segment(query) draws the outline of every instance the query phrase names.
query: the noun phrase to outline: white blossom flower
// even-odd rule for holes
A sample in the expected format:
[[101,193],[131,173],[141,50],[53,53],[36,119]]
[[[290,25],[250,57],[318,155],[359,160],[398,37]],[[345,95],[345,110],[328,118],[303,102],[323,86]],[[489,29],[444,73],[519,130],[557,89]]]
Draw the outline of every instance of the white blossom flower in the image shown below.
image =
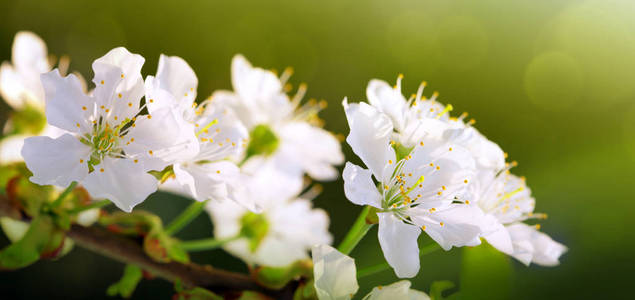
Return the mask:
[[312,208],[311,198],[302,195],[297,196],[300,191],[290,189],[273,176],[276,172],[269,168],[260,170],[256,173],[246,178],[243,184],[249,186],[250,197],[261,199],[262,211],[259,215],[251,212],[231,201],[213,201],[208,204],[207,209],[213,222],[215,238],[219,239],[232,238],[242,234],[242,237],[225,245],[223,249],[240,258],[249,264],[253,264],[278,267],[286,266],[298,260],[308,258],[307,252],[314,244],[330,244],[333,238],[328,231],[329,219],[325,211]]
[[[354,260],[348,256],[327,245],[315,245],[312,249],[312,257],[314,265],[314,286],[319,300],[344,300],[351,299],[358,290],[358,285],[356,275],[356,269]],[[430,300],[427,294],[410,288],[411,284],[408,280],[402,280],[386,286],[380,286],[376,287],[367,295],[362,299],[385,300],[401,299],[420,300]]]
[[523,178],[510,174],[509,167],[514,166],[514,162],[504,170],[497,172],[483,172],[474,186],[474,198],[477,204],[486,214],[482,227],[482,236],[493,246],[500,251],[512,256],[528,266],[532,262],[540,265],[551,266],[558,264],[558,258],[568,249],[564,246],[553,240],[545,234],[538,231],[540,225],[530,226],[520,222],[530,219],[544,219],[547,215],[540,213],[534,213],[535,201]]
[[205,100],[199,107],[195,102],[198,81],[193,69],[180,57],[161,55],[156,76],[149,76],[146,80],[146,96],[148,109],[150,113],[167,108],[180,112],[190,131],[197,137],[198,151],[194,155],[180,156],[173,160],[173,166],[174,178],[169,179],[164,185],[167,190],[188,195],[198,201],[203,201],[208,199],[223,200],[231,199],[244,205],[251,210],[257,210],[256,204],[245,197],[237,197],[236,192],[240,184],[240,171],[237,165],[229,159],[234,158],[242,153],[246,145],[248,133],[231,109]]
[[316,113],[325,106],[327,102],[310,102],[302,106],[299,105],[306,88],[302,85],[295,96],[291,100],[284,91],[285,84],[291,72],[285,72],[280,79],[273,72],[253,67],[242,55],[236,55],[232,61],[232,83],[234,91],[218,91],[213,94],[213,100],[231,107],[250,132],[250,142],[246,153],[247,159],[256,156],[264,156],[269,160],[278,163],[283,172],[291,172],[299,181],[304,171],[313,178],[320,180],[330,180],[337,177],[337,170],[332,166],[341,164],[344,160],[340,145],[336,138],[327,131],[317,126],[312,125],[310,121],[319,121]]
[[40,74],[50,71],[52,66],[49,62],[47,48],[43,40],[32,32],[24,31],[16,33],[12,49],[12,64],[8,62],[3,62],[0,68],[0,93],[7,103],[14,109],[21,109],[28,105],[38,108],[44,109],[44,91],[40,82]]
[[108,198],[120,208],[128,212],[157,188],[157,180],[147,172],[151,170],[162,170],[175,152],[182,153],[182,149],[196,145],[194,133],[182,127],[181,116],[168,108],[146,115],[140,115],[140,100],[144,93],[143,82],[140,71],[145,59],[139,55],[132,54],[124,48],[115,48],[93,63],[95,89],[90,96],[85,94],[77,77],[73,75],[62,77],[56,69],[41,76],[46,102],[46,115],[48,123],[66,131],[63,135],[56,138],[42,136],[26,138],[22,152],[27,166],[32,173],[31,181],[38,184],[65,187],[75,180],[83,185],[94,198]]
[[[463,197],[475,171],[475,163],[469,151],[459,145],[437,138],[427,138],[418,142],[414,147],[405,152],[401,148],[390,145],[394,127],[389,117],[366,103],[348,105],[345,98],[344,105],[350,129],[347,142],[369,169],[365,169],[348,162],[343,172],[345,194],[350,201],[358,205],[369,205],[379,209],[379,240],[386,259],[399,277],[413,277],[419,271],[419,260],[417,239],[422,229],[444,249],[449,250],[452,246],[479,245],[479,241],[481,210]],[[379,187],[373,182],[371,175],[379,183]]]
[[[41,114],[44,121],[44,91],[40,79],[40,75],[52,69],[47,56],[47,47],[43,40],[34,33],[26,31],[22,31],[17,33],[14,39],[12,50],[12,63],[3,62],[0,68],[0,94],[13,109],[19,111],[30,109],[32,114]],[[8,164],[23,161],[20,151],[26,138],[34,135],[29,132],[19,132],[21,133],[5,136],[0,142],[0,164]],[[31,124],[31,128],[39,128],[37,134],[55,138],[62,134],[62,130],[47,124],[41,129],[35,124]],[[5,134],[12,129],[13,125],[11,119],[5,125],[4,130]]]

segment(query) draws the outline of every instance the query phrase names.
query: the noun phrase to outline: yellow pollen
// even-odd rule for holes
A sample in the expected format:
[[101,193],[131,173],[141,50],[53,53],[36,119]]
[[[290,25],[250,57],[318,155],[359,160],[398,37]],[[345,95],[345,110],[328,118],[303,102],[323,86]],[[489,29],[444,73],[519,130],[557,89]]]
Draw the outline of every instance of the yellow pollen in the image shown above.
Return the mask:
[[444,223],[442,222],[440,222],[440,226],[444,226]]
[[151,155],[153,155],[153,151],[151,150],[150,149],[148,153]]
[[420,146],[424,146],[424,143],[422,142],[420,142]]
[[504,158],[508,158],[508,153],[506,152],[504,152]]
[[451,148],[450,146],[449,151],[452,151],[452,147]]
[[118,98],[122,98],[122,94],[120,92],[118,95]]
[[470,119],[468,123],[470,125],[476,124],[475,123],[476,121],[474,119]]
[[106,109],[105,111],[107,114],[110,110],[111,109]]
[[155,101],[152,99],[150,99],[149,102],[152,103]]
[[132,103],[130,101],[128,104],[129,107],[132,107]]
[[435,93],[434,91],[432,97],[436,98],[437,97],[439,96],[439,92],[435,91]]
[[426,226],[424,225],[422,226],[421,227],[422,230],[426,230]]
[[80,159],[80,163],[83,163],[85,161],[82,159]]
[[444,186],[442,186],[442,190],[446,190],[446,187]]
[[124,78],[124,74],[122,72],[121,77],[122,78]]
[[435,208],[431,208],[430,207],[429,212],[433,212],[437,210]]
[[222,172],[219,170],[217,170],[216,173],[219,174]]
[[217,145],[222,146],[223,146],[223,143],[222,142]]
[[105,83],[104,80],[101,80],[101,82],[99,82],[103,85]]
[[389,186],[388,185],[384,185],[384,189],[387,190],[389,189]]
[[138,163],[138,159],[136,159],[135,158],[134,163]]
[[117,115],[116,117],[115,115],[114,120],[118,120]]
[[134,138],[132,138],[131,137],[130,142],[134,142]]
[[76,125],[79,129],[80,125],[79,122],[78,124],[77,122]]
[[468,182],[467,178],[466,180],[465,178],[464,183],[467,184]]
[[231,146],[236,146],[235,142],[230,143],[233,145]]
[[442,194],[442,192],[440,191],[437,193],[440,197]]
[[540,224],[536,224],[535,226],[536,230],[540,230],[541,226]]
[[153,117],[150,115],[147,116],[149,120],[150,119]]
[[440,170],[440,167],[438,166],[436,166],[436,170]]
[[466,199],[465,204],[470,204],[470,202],[471,201],[467,200]]
[[185,93],[184,96],[187,97],[188,95],[188,93]]
[[84,111],[88,109],[84,106],[82,106],[82,110],[84,110]]
[[106,107],[102,105],[100,108],[103,109]]
[[392,164],[392,160],[389,160],[388,163],[391,164]]
[[428,164],[432,167],[434,167],[434,164],[432,163]]
[[220,129],[216,129],[215,131],[216,133],[220,133],[221,130]]
[[408,173],[408,176],[411,177],[412,175],[412,173]]
[[104,169],[102,168],[100,168],[100,172],[104,172]]

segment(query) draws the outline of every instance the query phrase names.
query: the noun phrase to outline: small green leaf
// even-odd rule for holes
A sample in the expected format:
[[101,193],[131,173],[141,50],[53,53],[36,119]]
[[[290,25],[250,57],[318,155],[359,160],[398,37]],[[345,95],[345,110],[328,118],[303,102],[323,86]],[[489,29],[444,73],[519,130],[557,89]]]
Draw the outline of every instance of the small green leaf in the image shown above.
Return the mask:
[[124,298],[130,298],[143,276],[142,270],[138,267],[133,265],[126,265],[121,279],[117,282],[109,286],[106,293],[110,296],[115,296],[119,295]]

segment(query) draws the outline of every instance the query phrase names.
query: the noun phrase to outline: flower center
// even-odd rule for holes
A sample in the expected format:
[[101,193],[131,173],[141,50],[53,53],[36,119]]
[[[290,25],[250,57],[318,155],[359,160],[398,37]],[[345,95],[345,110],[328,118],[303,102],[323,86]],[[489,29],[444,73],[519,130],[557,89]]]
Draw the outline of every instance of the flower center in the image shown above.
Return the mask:
[[279,144],[279,140],[275,133],[271,130],[269,126],[262,124],[254,127],[250,134],[250,140],[247,149],[247,158],[256,155],[261,155],[268,156],[274,153],[277,148]]

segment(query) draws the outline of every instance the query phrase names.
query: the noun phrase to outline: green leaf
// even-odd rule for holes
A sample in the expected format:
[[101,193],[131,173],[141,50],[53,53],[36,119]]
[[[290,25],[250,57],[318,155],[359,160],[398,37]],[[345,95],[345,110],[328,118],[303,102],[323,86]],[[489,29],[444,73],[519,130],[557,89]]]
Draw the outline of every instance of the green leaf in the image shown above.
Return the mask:
[[106,293],[110,296],[115,296],[119,295],[124,298],[130,298],[143,276],[142,270],[138,267],[133,265],[126,265],[124,271],[122,278],[117,282],[109,286]]
[[511,294],[512,270],[509,257],[494,248],[485,242],[478,247],[464,247],[463,251],[460,289],[461,291],[459,299],[486,299],[490,300],[505,299],[510,299]]
[[455,285],[453,282],[444,280],[445,281],[435,281],[431,284],[429,296],[430,296],[431,300],[442,300],[447,299],[442,296],[443,292],[447,290],[452,289]]
[[305,282],[300,282],[300,283],[296,290],[294,294],[293,300],[312,300],[317,298],[316,291],[314,285],[314,280],[312,279]]
[[50,216],[41,216],[33,219],[27,231],[21,239],[5,248],[0,251],[0,269],[15,269],[27,266],[37,261],[43,252],[50,251],[54,244],[50,242],[51,237],[53,236],[56,230]]

